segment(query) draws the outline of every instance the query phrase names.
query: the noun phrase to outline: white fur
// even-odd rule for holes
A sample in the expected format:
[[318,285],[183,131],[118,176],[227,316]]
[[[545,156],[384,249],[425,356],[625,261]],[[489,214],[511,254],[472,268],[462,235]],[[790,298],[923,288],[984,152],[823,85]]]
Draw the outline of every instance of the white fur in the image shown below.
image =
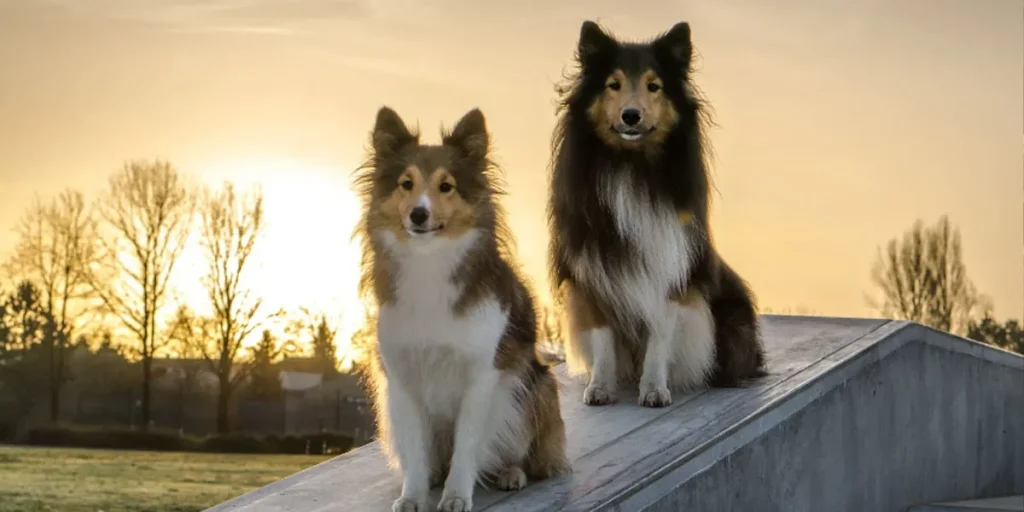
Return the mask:
[[430,212],[431,202],[428,193],[424,193],[418,198],[417,205],[418,206],[425,208]]
[[614,394],[617,388],[616,357],[614,334],[610,328],[606,327],[590,329],[582,333],[583,337],[582,342],[586,344],[589,351],[592,369],[591,380],[584,394],[585,403],[598,404],[608,403],[614,400]]
[[[669,398],[668,388],[691,389],[702,385],[714,362],[714,323],[707,305],[702,299],[695,307],[682,307],[668,300],[672,286],[685,280],[695,260],[699,255],[695,237],[701,236],[694,226],[680,223],[677,212],[669,205],[652,202],[646,193],[631,177],[629,172],[617,173],[615,178],[604,178],[598,185],[602,200],[615,216],[614,228],[637,247],[636,261],[631,265],[606,272],[601,262],[601,255],[585,252],[575,261],[572,270],[576,278],[589,285],[616,309],[645,320],[651,329],[640,384],[640,401],[651,393],[664,398]],[[593,345],[594,333],[576,332],[571,323],[567,354],[573,374],[591,372],[591,384],[605,385],[616,380],[616,376],[604,373],[616,370],[614,365],[595,365],[597,359]],[[601,339],[609,337],[599,333]]]
[[476,243],[480,233],[472,231],[455,240],[442,237],[415,238],[400,243],[390,231],[376,234],[397,264],[395,301],[381,305],[378,321],[378,340],[387,381],[382,385],[388,433],[386,450],[403,473],[402,497],[394,503],[394,510],[425,510],[431,470],[437,470],[443,461],[433,460],[435,434],[454,431],[454,445],[449,472],[441,501],[441,510],[470,510],[473,488],[481,473],[500,471],[506,462],[524,459],[529,444],[524,412],[514,396],[523,384],[518,377],[506,375],[493,368],[496,349],[508,322],[508,314],[494,298],[484,301],[457,318],[451,310],[461,291],[450,280],[468,250]]

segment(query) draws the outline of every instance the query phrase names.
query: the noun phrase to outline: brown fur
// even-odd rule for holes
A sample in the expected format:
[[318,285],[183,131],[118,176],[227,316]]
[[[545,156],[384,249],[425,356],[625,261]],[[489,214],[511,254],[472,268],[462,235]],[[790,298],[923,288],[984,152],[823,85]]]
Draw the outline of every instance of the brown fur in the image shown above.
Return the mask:
[[[585,285],[567,281],[563,288],[563,299],[566,305],[565,312],[570,330],[577,333],[596,328],[614,326],[612,306],[601,299],[600,294],[589,290]],[[643,364],[644,349],[636,340],[635,336],[622,338],[629,341],[615,344],[618,378],[621,383],[635,384],[639,382],[640,374]],[[612,402],[614,397],[608,396],[608,403]]]
[[[671,129],[678,121],[679,115],[670,99],[666,97],[662,80],[654,70],[646,69],[639,77],[631,79],[622,69],[616,69],[607,79],[603,91],[595,97],[587,111],[589,119],[593,122],[597,134],[607,145],[631,148],[643,146],[656,147],[662,143]],[[622,109],[628,106],[632,106],[640,110],[644,120],[642,124],[649,124],[661,128],[653,131],[650,135],[635,141],[624,140],[611,128],[619,119]]]
[[[527,403],[527,416],[532,429],[532,441],[525,462],[524,472],[532,480],[539,480],[567,473],[571,471],[566,455],[566,438],[565,429],[558,399],[558,382],[549,371],[538,374],[535,384],[537,388]],[[547,398],[555,397],[554,401]]]
[[705,299],[696,286],[692,286],[684,290],[677,290],[670,294],[669,300],[677,304],[682,307],[693,307],[697,305],[701,299]]
[[572,320],[574,325],[573,330],[582,331],[609,325],[608,318],[604,315],[592,294],[587,293],[584,288],[578,287],[572,283],[567,283],[565,287],[565,293],[567,309],[566,312]]
[[[469,204],[456,192],[458,181],[443,167],[424,169],[412,163],[397,179],[399,186],[380,203],[378,215],[373,218],[378,222],[376,227],[389,229],[402,241],[410,237],[403,227],[401,219],[408,216],[415,205],[416,199],[426,190],[434,209],[433,225],[442,225],[446,228],[439,232],[439,236],[457,238],[474,226],[475,218],[473,206]],[[450,187],[442,191],[441,186]],[[403,184],[412,188],[407,189]]]

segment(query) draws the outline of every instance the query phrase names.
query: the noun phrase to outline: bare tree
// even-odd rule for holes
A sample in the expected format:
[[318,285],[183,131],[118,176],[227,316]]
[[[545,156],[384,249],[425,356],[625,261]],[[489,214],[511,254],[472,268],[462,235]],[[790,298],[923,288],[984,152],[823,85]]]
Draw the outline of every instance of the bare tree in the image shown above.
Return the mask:
[[229,409],[232,394],[246,374],[237,363],[241,356],[243,342],[263,324],[258,315],[263,299],[252,297],[242,282],[244,272],[264,227],[263,194],[258,188],[243,195],[236,193],[234,185],[227,181],[219,192],[205,191],[201,208],[202,226],[201,243],[206,251],[208,270],[203,279],[213,310],[214,330],[214,344],[204,354],[218,378],[219,387],[217,407],[217,430],[222,433],[230,430]]
[[140,358],[142,367],[142,404],[141,416],[143,428],[148,428],[151,416],[152,359],[169,341],[158,332],[158,315],[165,306],[173,270],[187,240],[194,211],[194,196],[177,170],[168,161],[129,161],[110,178],[106,193],[96,204],[105,229],[100,238],[98,258],[89,267],[86,276],[89,285],[102,302],[104,310],[115,317],[135,338],[134,354]]
[[895,238],[889,241],[884,252],[880,251],[872,271],[872,279],[882,292],[882,301],[869,299],[869,303],[884,316],[912,320],[947,332],[964,333],[973,313],[982,300],[968,276],[962,257],[962,247],[959,229],[952,225],[947,216],[943,215],[934,226],[926,226],[919,220],[903,236],[901,240]]
[[65,351],[77,327],[75,320],[84,317],[80,314],[87,299],[86,266],[94,258],[96,238],[95,223],[86,207],[82,192],[66,189],[47,205],[37,198],[24,215],[16,230],[20,237],[13,255],[5,266],[8,272],[35,283],[40,293],[40,305],[53,320],[52,335],[47,337],[47,379],[51,422],[59,419],[60,394],[66,381]]
[[974,285],[967,275],[966,267],[963,262],[961,238],[959,229],[951,224],[947,216],[943,215],[931,229],[926,253],[931,256],[932,270],[928,284],[932,299],[928,304],[928,313],[933,327],[950,332],[965,333],[972,318],[972,314],[979,303],[979,297]]

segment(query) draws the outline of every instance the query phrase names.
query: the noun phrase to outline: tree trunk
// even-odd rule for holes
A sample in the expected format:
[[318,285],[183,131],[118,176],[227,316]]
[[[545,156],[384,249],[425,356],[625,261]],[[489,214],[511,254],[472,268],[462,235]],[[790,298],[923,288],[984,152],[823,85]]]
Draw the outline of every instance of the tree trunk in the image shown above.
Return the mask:
[[186,389],[188,386],[188,375],[187,373],[179,384],[179,395],[178,400],[177,421],[180,430],[184,430],[184,421],[186,400],[187,394]]
[[64,344],[65,336],[58,332],[54,338],[54,345],[50,363],[50,417],[51,422],[56,423],[59,421],[60,409],[60,399],[64,378]]
[[51,379],[50,400],[50,421],[56,424],[59,420],[60,398],[60,389],[58,384]]
[[217,432],[222,434],[230,432],[230,423],[229,419],[231,391],[230,376],[222,374],[219,379],[219,387],[217,407]]
[[151,418],[151,382],[152,358],[148,355],[144,355],[142,361],[143,372],[142,387],[141,410],[141,429],[148,432]]

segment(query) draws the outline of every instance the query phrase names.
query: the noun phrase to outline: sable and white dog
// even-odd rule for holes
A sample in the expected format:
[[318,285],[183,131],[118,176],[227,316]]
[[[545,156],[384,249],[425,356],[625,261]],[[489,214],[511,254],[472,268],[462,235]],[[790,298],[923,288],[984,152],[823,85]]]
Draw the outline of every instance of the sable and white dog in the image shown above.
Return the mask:
[[450,512],[471,510],[475,483],[491,481],[504,491],[524,488],[528,479],[542,479],[568,470],[564,427],[559,408],[557,382],[549,369],[535,355],[537,327],[533,298],[510,259],[509,238],[496,197],[499,193],[495,169],[489,157],[489,138],[483,114],[476,108],[465,115],[450,133],[442,133],[442,145],[423,145],[394,111],[384,106],[377,115],[369,161],[357,172],[356,183],[365,206],[360,230],[363,242],[362,289],[378,303],[377,342],[370,373],[382,445],[403,476],[401,496],[394,502],[393,511],[425,511],[429,487],[445,482],[438,510]]
[[581,26],[576,58],[580,71],[571,79],[561,100],[562,110],[554,136],[549,211],[551,242],[549,259],[554,286],[567,294],[569,332],[567,358],[571,373],[591,375],[583,399],[589,405],[613,403],[617,387],[625,383],[639,386],[639,403],[654,408],[672,403],[672,391],[687,391],[707,385],[737,386],[747,379],[764,375],[764,361],[754,298],[743,279],[722,259],[711,240],[709,220],[709,179],[706,166],[703,103],[692,83],[690,26],[680,22],[652,41],[643,43],[620,42],[589,20]]

